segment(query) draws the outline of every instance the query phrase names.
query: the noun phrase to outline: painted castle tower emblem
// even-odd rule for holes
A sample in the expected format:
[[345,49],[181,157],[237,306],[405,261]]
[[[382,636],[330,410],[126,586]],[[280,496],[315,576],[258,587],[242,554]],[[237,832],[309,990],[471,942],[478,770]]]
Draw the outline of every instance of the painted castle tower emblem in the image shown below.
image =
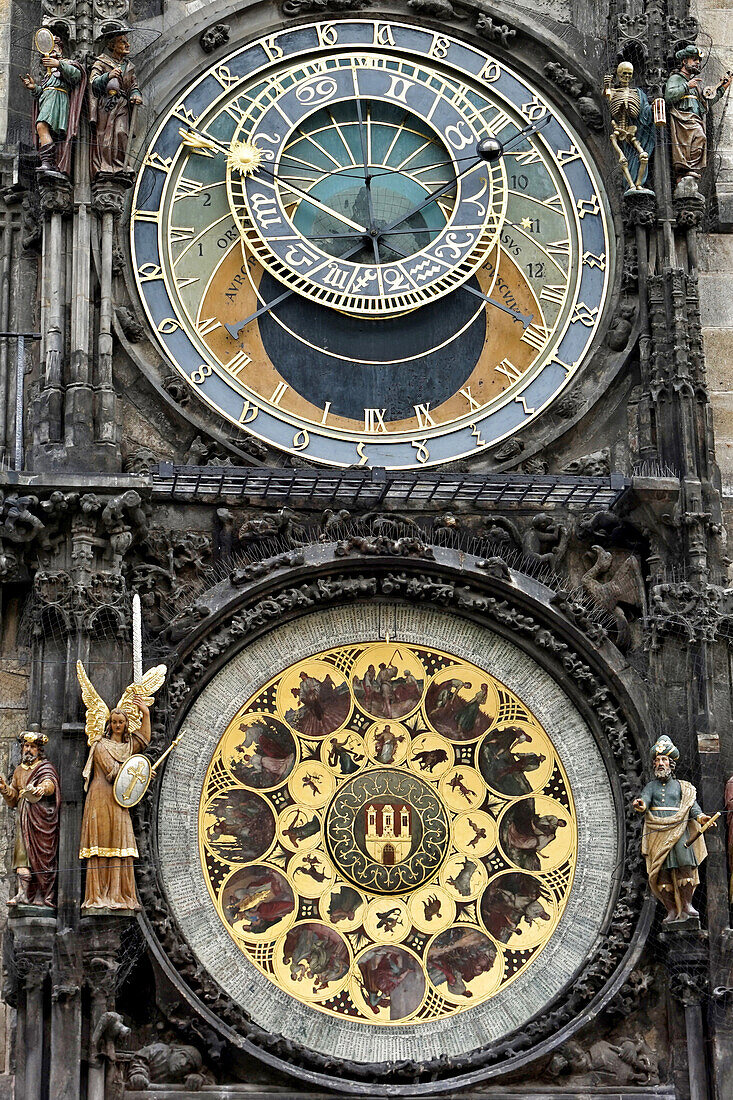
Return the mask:
[[382,803],[369,803],[363,810],[365,817],[365,846],[368,853],[376,862],[386,866],[393,866],[409,856],[412,848],[412,807],[404,802]]

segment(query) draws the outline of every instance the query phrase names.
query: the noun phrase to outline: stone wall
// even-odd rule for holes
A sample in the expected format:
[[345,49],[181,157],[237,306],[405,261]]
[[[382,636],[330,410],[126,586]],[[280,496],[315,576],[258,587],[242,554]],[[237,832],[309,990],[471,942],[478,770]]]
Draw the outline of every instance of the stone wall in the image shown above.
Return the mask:
[[[726,496],[733,496],[733,111],[729,94],[715,107],[710,128],[712,132],[711,164],[714,172],[719,231],[701,238],[700,298],[706,360],[716,435],[716,450]],[[699,41],[704,51],[706,42],[711,41],[711,55],[705,74],[706,84],[716,81],[727,71],[733,69],[733,0],[702,0],[691,8],[700,22],[701,34]]]

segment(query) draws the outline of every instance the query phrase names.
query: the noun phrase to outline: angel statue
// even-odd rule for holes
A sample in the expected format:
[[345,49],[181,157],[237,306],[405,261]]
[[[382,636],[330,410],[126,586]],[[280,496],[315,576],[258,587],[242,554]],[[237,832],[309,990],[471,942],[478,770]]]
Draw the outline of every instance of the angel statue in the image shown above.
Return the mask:
[[77,674],[86,711],[86,734],[90,750],[83,773],[87,793],[83,814],[79,858],[87,860],[86,891],[82,908],[88,910],[139,910],[132,864],[138,853],[129,810],[120,805],[114,795],[113,784],[120,769],[130,756],[144,748],[151,739],[150,707],[154,694],[165,681],[166,665],[155,666],[126,688],[117,706],[110,711],[91,683],[80,660],[77,664]]

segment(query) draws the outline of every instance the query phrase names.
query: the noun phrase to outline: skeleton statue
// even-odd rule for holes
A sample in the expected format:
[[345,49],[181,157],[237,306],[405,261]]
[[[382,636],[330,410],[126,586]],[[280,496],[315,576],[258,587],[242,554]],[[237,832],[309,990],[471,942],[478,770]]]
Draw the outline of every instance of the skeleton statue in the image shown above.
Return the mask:
[[616,73],[617,83],[614,87],[612,75],[607,75],[604,79],[603,93],[608,102],[611,118],[610,142],[618,157],[620,166],[631,191],[644,189],[650,158],[654,148],[655,136],[652,108],[644,91],[632,85],[633,65],[626,60],[618,65]]

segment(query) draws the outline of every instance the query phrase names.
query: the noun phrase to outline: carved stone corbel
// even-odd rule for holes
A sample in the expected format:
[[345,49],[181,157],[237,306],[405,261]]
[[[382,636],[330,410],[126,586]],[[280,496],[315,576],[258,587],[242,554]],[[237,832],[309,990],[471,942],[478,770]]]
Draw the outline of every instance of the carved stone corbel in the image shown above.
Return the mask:
[[67,180],[42,178],[39,182],[40,208],[44,214],[49,215],[56,214],[66,216],[71,214],[73,210],[73,202],[72,198],[73,190],[71,182]]
[[102,217],[106,214],[110,214],[115,218],[119,218],[123,212],[126,192],[130,185],[130,181],[128,178],[108,173],[99,173],[96,178],[92,187],[92,208],[98,216]]

